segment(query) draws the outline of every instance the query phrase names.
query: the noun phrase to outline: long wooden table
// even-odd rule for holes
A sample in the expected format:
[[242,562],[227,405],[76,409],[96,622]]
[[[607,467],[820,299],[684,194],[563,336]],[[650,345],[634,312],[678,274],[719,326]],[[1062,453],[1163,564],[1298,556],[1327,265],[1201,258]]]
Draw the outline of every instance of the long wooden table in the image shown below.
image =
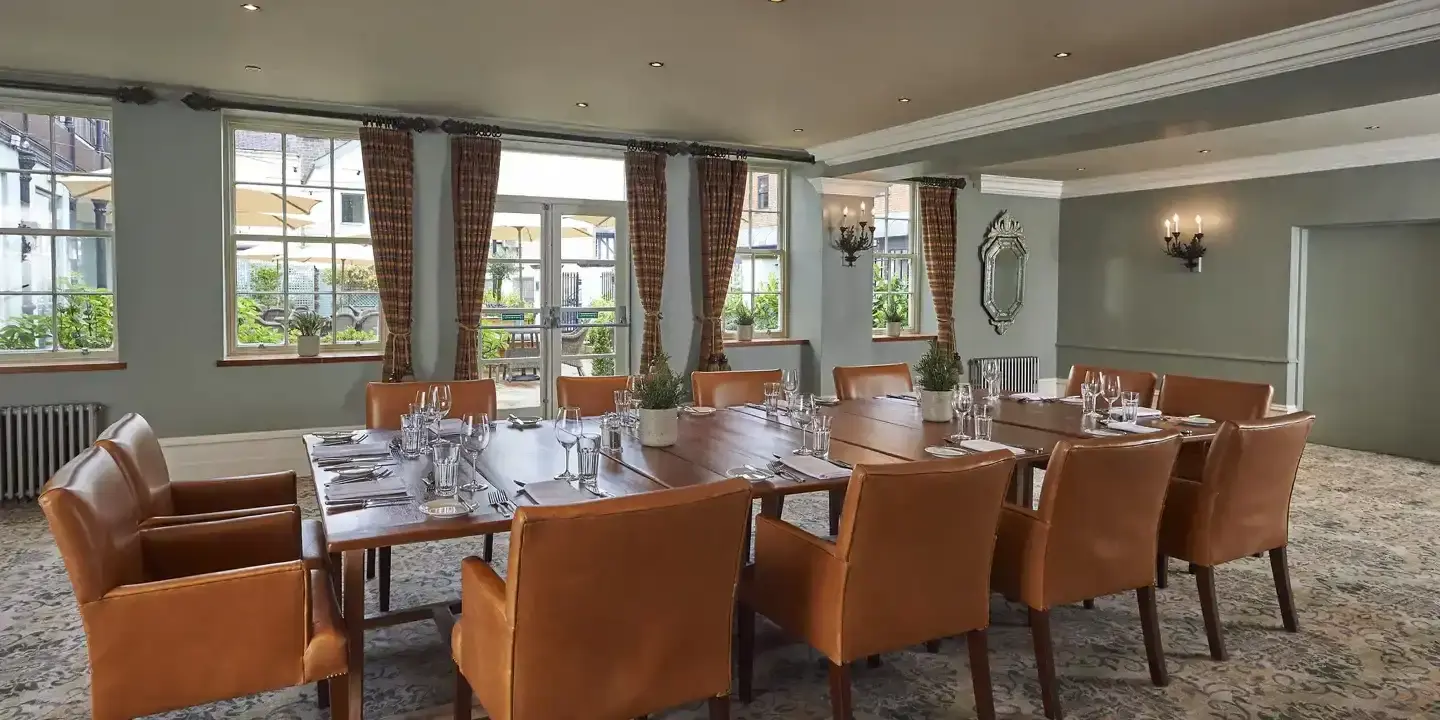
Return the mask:
[[[430,469],[429,461],[396,459],[392,469],[405,483],[416,503],[336,512],[322,510],[329,551],[347,627],[350,679],[348,684],[352,717],[363,716],[364,631],[406,622],[435,621],[447,642],[461,604],[453,600],[366,616],[364,604],[365,550],[509,531],[512,520],[484,505],[469,517],[432,519],[415,508],[427,494],[423,479]],[[769,416],[762,410],[741,405],[704,416],[681,414],[678,443],[666,448],[645,447],[627,434],[619,450],[602,452],[596,484],[615,497],[721,481],[731,467],[762,466],[800,446],[800,431],[787,416]],[[823,411],[832,416],[830,458],[854,464],[876,464],[931,459],[923,448],[940,444],[960,429],[958,424],[922,422],[915,402],[885,398],[846,401]],[[991,439],[1027,451],[1017,457],[1018,502],[1030,502],[1030,471],[1045,464],[1058,441],[1091,436],[1081,429],[1079,408],[1061,403],[1021,403],[1005,399],[995,413]],[[551,479],[565,468],[565,460],[550,425],[524,430],[498,425],[490,446],[477,463],[479,473],[520,507],[534,502],[520,490],[523,484]],[[832,520],[849,479],[797,482],[779,477],[751,484],[764,512],[779,513],[779,500],[793,493],[830,492]],[[1184,432],[1184,442],[1204,442],[1213,438],[1214,430],[1159,423]],[[317,464],[311,454],[311,473],[319,499],[334,475]],[[369,431],[374,440],[388,441],[393,431]],[[315,439],[306,437],[307,453]]]

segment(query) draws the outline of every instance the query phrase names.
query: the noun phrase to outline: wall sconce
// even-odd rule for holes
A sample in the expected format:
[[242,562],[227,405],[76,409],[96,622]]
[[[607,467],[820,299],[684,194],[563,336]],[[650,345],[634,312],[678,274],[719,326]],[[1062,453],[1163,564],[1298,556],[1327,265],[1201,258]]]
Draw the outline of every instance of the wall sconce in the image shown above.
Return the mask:
[[1188,242],[1184,241],[1180,228],[1179,216],[1177,214],[1171,219],[1164,220],[1165,232],[1164,238],[1165,244],[1165,253],[1169,256],[1183,260],[1186,268],[1192,272],[1202,272],[1202,260],[1207,250],[1203,243],[1203,221],[1200,215],[1195,216],[1196,231]]
[[853,267],[860,253],[875,248],[874,232],[876,227],[870,220],[866,204],[861,202],[859,217],[856,224],[848,224],[848,206],[843,209],[842,218],[838,226],[834,228],[835,236],[831,246],[844,254],[845,267]]

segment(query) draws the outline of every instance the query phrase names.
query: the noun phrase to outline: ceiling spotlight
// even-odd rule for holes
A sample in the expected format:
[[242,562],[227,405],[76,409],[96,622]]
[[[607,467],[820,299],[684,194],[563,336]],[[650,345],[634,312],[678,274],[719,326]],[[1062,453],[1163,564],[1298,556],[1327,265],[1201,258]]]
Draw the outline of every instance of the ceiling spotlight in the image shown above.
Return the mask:
[[649,66],[655,68],[659,68],[664,66],[664,63],[659,61],[653,61],[649,62]]
[[1202,149],[1197,151],[1200,154],[1207,154],[1211,152],[1209,149]]
[[1380,128],[1380,126],[1378,125],[1368,125],[1370,126],[1365,126],[1364,130],[1376,130]]
[[791,132],[798,133],[803,133],[805,129],[801,128],[796,128]]
[[584,108],[588,108],[589,104],[586,102],[578,102],[574,104],[577,106],[575,107]]
[[1072,53],[1063,51],[1054,54],[1054,58],[1059,58],[1061,59],[1070,57]]
[[240,6],[243,10],[250,12],[257,12],[261,10],[261,7],[253,3],[245,3]]
[[768,0],[772,3],[776,4],[784,2],[786,0]]
[[247,71],[254,72],[258,72],[262,70],[261,66],[255,65],[247,65],[243,67]]
[[1077,167],[1076,170],[1077,171],[1081,172],[1086,171],[1087,168],[1083,167]]
[[899,99],[898,97],[898,102],[903,103],[908,103],[912,101],[911,98],[905,97],[900,97]]

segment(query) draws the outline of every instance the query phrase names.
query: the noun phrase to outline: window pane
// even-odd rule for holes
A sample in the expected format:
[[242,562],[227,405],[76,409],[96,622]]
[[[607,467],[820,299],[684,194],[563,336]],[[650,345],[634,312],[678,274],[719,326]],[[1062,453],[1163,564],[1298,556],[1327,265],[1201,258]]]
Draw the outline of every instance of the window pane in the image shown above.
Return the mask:
[[775,250],[779,248],[779,214],[772,212],[755,212],[750,214],[751,229],[750,242],[750,247],[756,249],[764,249]]
[[0,144],[0,168],[11,169],[26,168],[46,169],[52,135],[50,130],[51,116],[27,113],[20,111],[8,111],[0,110],[0,122],[15,130],[14,139]]
[[286,212],[284,227],[284,234],[290,236],[313,237],[331,237],[335,236],[333,221],[339,216],[332,190],[308,187],[287,186],[281,196],[271,201],[283,203]]
[[781,298],[780,294],[758,293],[750,297],[750,306],[755,317],[754,325],[755,331],[768,331],[780,329],[782,314]]
[[59,290],[67,292],[88,292],[98,290],[113,290],[111,271],[111,239],[94,237],[65,237],[55,239],[56,247],[55,270]]
[[[334,201],[336,209],[336,228],[335,235],[339,237],[370,237],[369,215],[366,194],[362,191],[347,191],[335,190],[334,195]],[[318,206],[315,213],[322,212]]]
[[781,290],[782,269],[779,255],[754,255],[753,286],[746,287],[747,291],[775,293]]
[[0,171],[0,228],[50,228],[53,224],[52,208],[53,200],[52,176],[35,173],[24,173],[9,171]]
[[485,307],[537,307],[542,294],[539,264],[530,262],[498,261],[491,260],[486,267]]
[[326,285],[342,292],[378,292],[378,280],[375,272],[372,246],[347,243],[335,243],[334,248],[336,255],[336,263],[333,271],[327,270],[324,279]]
[[564,215],[561,221],[561,256],[567,260],[601,260],[614,261],[615,257],[616,229],[615,218],[606,216]]
[[282,187],[259,185],[236,185],[232,197],[236,232],[242,234],[283,235],[286,219],[296,227],[311,223],[305,218],[314,205],[313,201],[302,199],[288,199]]
[[752,172],[750,176],[745,208],[758,211],[779,212],[780,175],[776,172]]
[[46,236],[0,235],[0,292],[41,292],[51,290],[51,238]]
[[51,296],[21,296],[0,294],[0,351],[30,351],[51,349],[54,335],[51,307],[52,301]]
[[750,256],[746,253],[737,253],[733,262],[730,282],[728,288],[731,293],[740,292],[748,292],[753,290],[753,280],[751,269]]
[[66,350],[102,350],[111,348],[114,343],[115,321],[115,303],[113,295],[105,294],[88,295],[67,295],[59,297],[57,316],[60,348]]
[[115,209],[111,176],[107,174],[74,174],[57,176],[54,188],[56,192],[56,221],[59,228],[94,230],[113,230]]
[[334,139],[334,186],[342,188],[355,188],[362,189],[366,186],[360,140],[356,139]]
[[869,213],[878,221],[886,217],[889,211],[888,196],[888,192],[881,192],[874,195],[865,201],[868,208]]
[[285,140],[284,174],[286,186],[331,187],[332,183],[331,142],[329,138],[287,134]]
[[525,259],[538,259],[540,255],[541,231],[541,216],[537,213],[516,213],[496,212],[493,219],[491,236],[492,244],[490,256],[494,258]]
[[330,257],[331,247],[330,243],[291,243],[289,247],[288,271],[285,281],[292,310],[298,309],[314,311],[326,316],[330,314],[330,281],[334,279]]
[[380,338],[381,313],[378,293],[341,293],[336,296],[332,315],[333,321],[334,341],[341,343],[368,342],[378,342]]
[[241,183],[282,183],[284,176],[284,164],[281,152],[281,134],[276,132],[261,132],[249,130],[236,130],[234,134],[234,155],[232,162],[235,181]]
[[738,234],[737,249],[749,249],[751,246],[751,237],[752,233],[751,224],[750,213],[742,213]]
[[248,346],[265,345],[279,345],[284,343],[284,328],[286,317],[285,309],[281,304],[281,296],[277,294],[242,294],[237,297],[236,308],[237,340],[239,344]]
[[502,151],[498,185],[498,195],[510,195],[623,201],[627,199],[624,160],[612,158],[588,157],[555,154]]

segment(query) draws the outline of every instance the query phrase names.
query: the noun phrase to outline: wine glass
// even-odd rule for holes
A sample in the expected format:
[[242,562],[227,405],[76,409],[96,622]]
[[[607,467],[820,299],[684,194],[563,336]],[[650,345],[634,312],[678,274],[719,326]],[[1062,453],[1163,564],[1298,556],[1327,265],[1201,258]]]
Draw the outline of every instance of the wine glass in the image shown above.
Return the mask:
[[958,422],[958,431],[953,436],[961,440],[971,439],[966,430],[974,404],[974,395],[972,387],[967,383],[959,383],[953,396],[953,405]]
[[784,369],[782,372],[782,379],[781,383],[785,393],[785,397],[787,406],[795,401],[795,395],[799,387],[799,376],[798,371],[791,369]]
[[[790,404],[790,417],[802,431],[802,437],[807,433],[816,413],[815,397],[811,394],[795,395]],[[796,450],[794,454],[805,455],[812,454],[802,439],[802,447]]]
[[461,448],[470,464],[470,481],[460,486],[460,490],[469,492],[489,489],[490,485],[483,479],[478,470],[478,461],[480,456],[488,446],[491,438],[491,427],[488,415],[483,413],[478,415],[466,415],[462,418],[461,433]]
[[447,416],[452,407],[452,400],[451,389],[449,384],[432,386],[430,393],[431,401],[431,405],[434,409],[437,415],[437,419],[442,419]]
[[556,439],[565,451],[565,459],[566,465],[564,473],[554,478],[558,480],[570,481],[576,479],[570,468],[570,451],[577,443],[583,432],[583,424],[581,420],[580,407],[562,407],[554,425]]
[[1121,399],[1123,390],[1122,389],[1120,377],[1114,373],[1102,379],[1102,393],[1107,402],[1110,411],[1107,415],[1113,414],[1114,409]]

